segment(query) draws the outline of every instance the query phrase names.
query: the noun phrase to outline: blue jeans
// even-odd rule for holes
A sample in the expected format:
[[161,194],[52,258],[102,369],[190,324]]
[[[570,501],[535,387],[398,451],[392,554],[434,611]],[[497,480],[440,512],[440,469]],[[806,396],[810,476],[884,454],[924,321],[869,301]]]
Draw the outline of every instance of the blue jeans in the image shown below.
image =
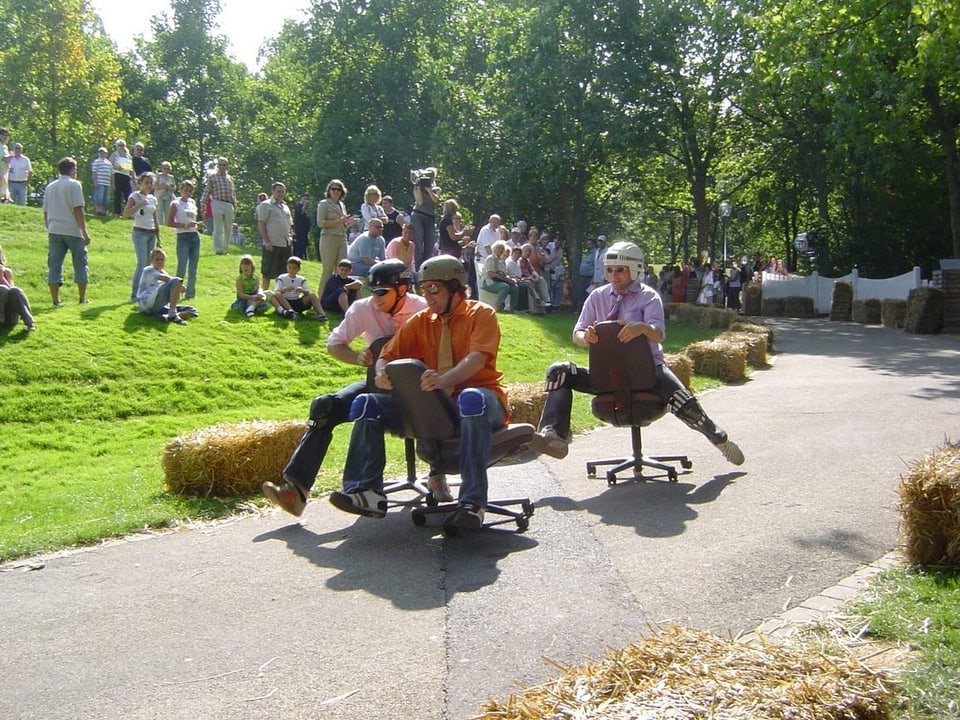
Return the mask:
[[146,266],[150,264],[150,254],[155,245],[155,235],[152,230],[146,231],[134,228],[132,234],[132,242],[136,258],[136,264],[132,279],[132,286],[130,300],[136,302],[139,288],[139,283],[142,271]]
[[28,185],[24,182],[8,181],[8,188],[10,197],[14,204],[22,206],[26,206]]
[[[372,489],[381,491],[383,487],[383,473],[386,461],[384,435],[387,430],[399,434],[402,424],[401,414],[393,396],[379,393],[362,393],[355,398],[351,411],[351,418],[355,420],[343,474],[343,487],[345,491]],[[461,479],[459,501],[485,507],[487,503],[488,491],[487,467],[489,463],[493,430],[503,427],[505,420],[505,411],[494,392],[486,388],[468,388],[460,393],[456,400],[460,424],[459,466]]]
[[93,192],[93,204],[98,207],[106,208],[107,203],[109,202],[110,192],[110,185],[95,185]]
[[185,299],[192,299],[195,295],[195,290],[197,270],[200,250],[200,235],[196,232],[177,233],[176,255],[177,259],[177,277],[186,278]]
[[70,252],[73,266],[74,282],[80,285],[85,285],[88,281],[87,249],[80,237],[57,234],[48,234],[48,264],[47,283],[61,285],[63,281],[62,268],[67,252]]
[[435,217],[419,212],[413,211],[410,216],[412,225],[414,229],[415,261],[417,271],[425,261],[434,255],[435,234]]
[[498,309],[504,308],[507,299],[510,298],[510,310],[516,312],[519,308],[519,286],[500,281],[485,280],[482,287],[484,291],[497,294],[497,299]]

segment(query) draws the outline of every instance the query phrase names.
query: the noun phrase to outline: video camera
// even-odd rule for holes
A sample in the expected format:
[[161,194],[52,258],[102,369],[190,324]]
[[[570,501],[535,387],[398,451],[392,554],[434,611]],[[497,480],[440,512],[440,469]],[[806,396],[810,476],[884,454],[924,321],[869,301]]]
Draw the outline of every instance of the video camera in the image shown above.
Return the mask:
[[422,188],[432,186],[435,180],[437,171],[436,168],[428,167],[429,168],[417,169],[411,169],[409,177],[412,184]]
[[818,247],[821,243],[821,231],[817,229],[799,233],[795,236],[794,243],[794,247],[800,256],[808,258],[812,258],[816,256]]

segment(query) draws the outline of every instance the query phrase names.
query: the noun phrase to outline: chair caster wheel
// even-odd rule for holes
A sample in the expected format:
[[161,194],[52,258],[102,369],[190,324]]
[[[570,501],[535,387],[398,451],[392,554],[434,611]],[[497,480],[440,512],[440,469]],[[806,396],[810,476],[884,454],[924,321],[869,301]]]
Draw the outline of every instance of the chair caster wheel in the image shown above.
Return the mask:
[[588,478],[596,478],[596,466],[587,462],[586,469]]
[[527,517],[521,517],[516,520],[517,530],[518,533],[522,533],[529,529],[529,521]]
[[443,523],[443,532],[446,537],[457,537],[459,533],[459,529],[451,523]]
[[668,472],[668,481],[672,483],[674,483],[678,482],[678,475],[675,471],[672,471]]
[[610,475],[608,474],[607,478],[607,482],[608,486],[615,486],[617,483],[617,479],[615,475]]
[[689,459],[686,459],[681,461],[681,467],[688,470],[692,468],[693,464]]
[[527,518],[533,515],[535,510],[535,505],[531,502],[524,502],[521,506],[524,514]]
[[424,498],[425,502],[428,507],[435,507],[438,503],[437,499],[433,495],[432,493],[428,493]]
[[426,515],[422,511],[418,510],[413,510],[411,513],[411,517],[413,522],[415,526],[421,527],[426,524]]

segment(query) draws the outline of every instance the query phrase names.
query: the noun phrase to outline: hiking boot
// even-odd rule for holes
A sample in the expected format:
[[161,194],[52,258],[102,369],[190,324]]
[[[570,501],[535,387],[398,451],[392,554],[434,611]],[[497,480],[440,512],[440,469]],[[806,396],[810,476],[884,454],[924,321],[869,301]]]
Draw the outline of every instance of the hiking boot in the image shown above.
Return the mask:
[[476,505],[467,503],[460,505],[454,514],[450,522],[454,527],[473,530],[478,530],[483,527],[484,515],[484,509]]
[[558,459],[562,459],[566,457],[568,453],[568,444],[567,440],[563,438],[551,427],[546,427],[534,434],[528,447],[533,450],[538,454],[545,454]]
[[743,464],[745,460],[745,458],[740,448],[733,442],[728,439],[715,445],[730,463],[739,466]]
[[427,487],[437,502],[451,502],[453,497],[444,474],[436,474],[429,477],[427,483]]
[[330,501],[336,508],[345,512],[378,519],[385,517],[387,506],[387,500],[384,494],[376,490],[369,489],[365,490],[357,490],[346,492],[336,491],[330,494]]
[[289,481],[284,481],[281,486],[267,480],[262,485],[262,489],[264,496],[274,504],[279,506],[288,513],[297,517],[301,516],[306,506],[306,501],[299,489]]

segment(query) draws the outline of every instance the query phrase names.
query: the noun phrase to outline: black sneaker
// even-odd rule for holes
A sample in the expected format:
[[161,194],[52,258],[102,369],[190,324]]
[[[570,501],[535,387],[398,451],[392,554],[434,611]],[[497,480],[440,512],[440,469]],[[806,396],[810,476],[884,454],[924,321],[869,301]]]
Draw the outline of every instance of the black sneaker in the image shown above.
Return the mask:
[[459,506],[454,515],[451,522],[453,526],[464,529],[477,530],[483,528],[484,514],[484,509],[474,504],[463,504]]
[[383,493],[370,489],[365,490],[357,490],[346,492],[336,491],[330,494],[330,501],[336,508],[345,512],[378,519],[385,517],[387,506],[387,498]]

